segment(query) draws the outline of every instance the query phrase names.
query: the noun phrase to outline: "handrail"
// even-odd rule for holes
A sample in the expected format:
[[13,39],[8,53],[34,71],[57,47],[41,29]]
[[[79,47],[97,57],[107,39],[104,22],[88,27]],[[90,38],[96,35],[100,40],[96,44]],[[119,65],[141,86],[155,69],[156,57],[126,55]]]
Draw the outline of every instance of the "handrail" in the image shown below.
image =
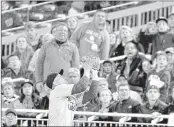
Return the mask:
[[25,9],[28,8],[26,9],[30,9],[30,8],[39,6],[52,3],[56,1],[52,1],[50,2],[45,2],[33,5],[26,6],[22,7],[9,10],[3,11],[1,12],[2,14],[7,13],[14,11]]
[[[74,114],[77,115],[83,115],[92,116],[90,115],[94,116],[92,115],[101,116],[107,116],[118,117],[122,116],[120,117],[127,116],[132,117],[147,118],[152,118],[152,115],[150,114],[141,114],[133,113],[135,114],[129,113],[108,113],[92,112],[76,111],[74,111]],[[48,110],[32,109],[15,109],[17,113],[18,112],[25,112],[40,113],[47,113],[50,111]],[[161,115],[159,116],[157,117],[159,118],[169,118],[169,115]],[[2,108],[2,111],[6,111],[8,109],[6,108]]]
[[[137,4],[137,2],[128,2],[128,3],[117,5],[109,7],[103,8],[103,10],[107,10],[111,9],[125,6],[133,4]],[[52,22],[60,20],[64,20],[64,18],[58,18],[54,19],[45,21],[43,21],[35,24],[38,25],[39,24]],[[23,27],[25,26],[21,26],[19,27],[13,28],[1,31],[2,33],[11,31],[21,29],[25,28]],[[86,12],[75,15],[76,16],[84,15],[89,14],[95,13],[97,10],[93,10],[93,11]],[[73,16],[66,16],[66,19],[71,17],[75,17]]]

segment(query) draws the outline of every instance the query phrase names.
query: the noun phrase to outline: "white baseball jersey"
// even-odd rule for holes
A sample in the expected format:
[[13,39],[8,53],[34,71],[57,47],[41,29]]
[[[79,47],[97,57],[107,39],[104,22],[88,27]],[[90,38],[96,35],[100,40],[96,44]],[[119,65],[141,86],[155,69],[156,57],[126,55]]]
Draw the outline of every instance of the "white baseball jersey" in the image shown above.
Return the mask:
[[56,86],[54,90],[53,91],[52,90],[50,94],[49,109],[49,126],[72,126],[73,124],[74,113],[73,112],[75,109],[76,102],[74,97],[72,96],[71,95],[72,89],[74,85],[75,84],[64,84]]

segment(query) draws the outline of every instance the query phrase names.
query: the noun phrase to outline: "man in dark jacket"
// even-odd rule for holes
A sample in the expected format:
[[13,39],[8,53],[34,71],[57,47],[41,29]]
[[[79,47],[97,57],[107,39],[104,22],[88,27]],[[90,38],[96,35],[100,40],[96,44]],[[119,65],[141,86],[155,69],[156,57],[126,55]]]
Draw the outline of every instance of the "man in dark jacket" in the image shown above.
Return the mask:
[[[139,105],[140,107],[140,103],[137,101],[130,98],[130,88],[128,84],[129,83],[123,83],[119,85],[118,88],[118,95],[119,100],[109,108],[109,112],[122,113],[135,113],[138,111],[136,110]],[[123,119],[120,117],[110,117],[109,120],[118,122],[119,121]],[[134,121],[134,119],[129,117],[126,117],[122,118],[126,120],[123,122],[130,121]]]
[[128,42],[125,46],[124,52],[127,57],[122,61],[121,65],[118,65],[118,69],[120,69],[121,74],[126,76],[127,80],[128,78],[128,82],[130,85],[130,89],[137,92],[141,93],[143,92],[143,88],[142,83],[141,85],[138,77],[138,76],[142,71],[142,62],[144,58],[144,56],[141,56],[138,51],[136,44],[132,42]]
[[100,77],[102,77],[106,78],[106,79],[108,82],[109,86],[108,86],[112,93],[115,92],[116,92],[116,86],[115,88],[116,78],[115,67],[113,62],[109,60],[105,60],[102,64],[102,67]]
[[137,109],[138,112],[142,114],[153,114],[151,115],[155,118],[138,118],[139,123],[140,122],[147,123],[153,122],[151,121],[154,120],[157,122],[160,122],[161,120],[155,117],[157,116],[164,112],[164,111],[167,106],[167,104],[166,104],[160,100],[159,99],[160,95],[159,88],[157,86],[151,85],[147,88],[146,94],[147,100],[144,105],[143,105],[138,108]]

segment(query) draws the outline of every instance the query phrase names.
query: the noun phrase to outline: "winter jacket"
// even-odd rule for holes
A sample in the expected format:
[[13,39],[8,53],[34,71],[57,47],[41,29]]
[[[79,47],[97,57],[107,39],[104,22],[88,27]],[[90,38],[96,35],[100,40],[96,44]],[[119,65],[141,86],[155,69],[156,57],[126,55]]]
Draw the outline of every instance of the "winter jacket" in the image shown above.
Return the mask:
[[138,42],[141,43],[144,48],[145,54],[148,54],[146,53],[151,54],[151,50],[149,50],[149,44],[152,44],[153,38],[156,36],[154,35],[145,35],[145,32],[140,31],[139,35],[138,36]]
[[[109,108],[109,112],[126,113],[136,113],[137,111],[137,107],[140,105],[137,101],[130,98],[129,99],[121,101],[116,102],[114,105]],[[118,122],[120,118],[121,117],[109,117],[109,120],[112,121]],[[133,119],[129,120],[132,121],[133,121]]]
[[174,35],[170,33],[158,33],[154,38],[152,42],[152,52],[153,58],[155,56],[156,52],[161,50],[162,51],[163,51],[168,48],[170,47],[174,47]]
[[[137,52],[137,54],[133,59],[131,64],[130,65],[130,69],[127,79],[128,77],[128,82],[130,86],[131,90],[139,92],[142,92],[143,90],[143,86],[144,88],[143,83],[142,85],[140,79],[142,79],[141,76],[139,76],[142,72],[142,68],[141,68],[143,57],[141,57]],[[127,64],[126,62],[127,58],[125,58],[122,62],[119,68],[120,68],[121,72],[121,74],[125,75],[124,74],[124,72],[126,68],[126,64]],[[140,71],[136,72],[137,70],[135,69],[140,69],[138,70]],[[137,74],[136,78],[134,74],[137,73],[136,76]]]
[[[157,100],[153,108],[150,108],[150,106],[148,102],[147,101],[144,105],[140,106],[137,108],[138,112],[138,113],[145,114],[153,114],[151,113],[156,112],[163,113],[164,111],[167,106],[168,105],[163,102],[159,100]],[[150,123],[152,119],[153,118],[137,118],[138,122],[146,123]]]

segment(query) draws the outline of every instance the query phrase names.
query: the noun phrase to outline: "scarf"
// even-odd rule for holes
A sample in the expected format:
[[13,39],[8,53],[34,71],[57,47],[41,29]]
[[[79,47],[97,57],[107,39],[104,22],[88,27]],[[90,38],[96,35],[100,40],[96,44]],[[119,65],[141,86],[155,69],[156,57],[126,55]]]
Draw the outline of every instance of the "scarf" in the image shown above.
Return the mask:
[[8,105],[9,104],[12,102],[13,102],[19,98],[20,97],[14,94],[13,97],[9,98],[5,97],[6,96],[3,97],[4,103]]

